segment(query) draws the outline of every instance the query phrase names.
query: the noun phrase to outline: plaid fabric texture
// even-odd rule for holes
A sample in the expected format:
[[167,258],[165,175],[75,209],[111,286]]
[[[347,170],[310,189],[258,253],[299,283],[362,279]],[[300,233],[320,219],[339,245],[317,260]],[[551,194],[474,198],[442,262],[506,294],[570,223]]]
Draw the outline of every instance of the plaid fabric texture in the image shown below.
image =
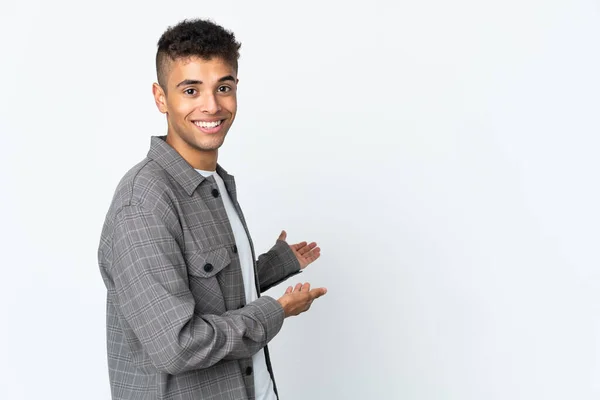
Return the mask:
[[[275,299],[265,296],[246,305],[240,264],[233,234],[214,178],[200,175],[161,137],[153,137],[147,158],[130,170],[118,185],[103,227],[98,254],[100,270],[107,289],[107,337],[108,363],[112,397],[117,400],[152,399],[254,399],[251,356],[263,348],[279,332],[284,320],[283,309]],[[274,247],[255,261],[255,272],[258,294],[299,272],[299,264],[286,242],[277,241]],[[237,199],[234,178],[221,168],[217,167],[248,234],[248,229]],[[272,376],[272,369],[266,348],[268,368]]]

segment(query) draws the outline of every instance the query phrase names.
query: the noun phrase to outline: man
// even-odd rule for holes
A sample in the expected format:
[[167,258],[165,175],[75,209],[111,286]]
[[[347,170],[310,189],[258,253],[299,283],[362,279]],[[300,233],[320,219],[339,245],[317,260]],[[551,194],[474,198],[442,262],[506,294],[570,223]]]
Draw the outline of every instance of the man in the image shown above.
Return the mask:
[[326,288],[311,289],[308,283],[290,286],[278,300],[259,294],[300,271],[320,256],[320,250],[314,242],[287,245],[284,230],[272,249],[255,260],[252,242],[237,199],[234,179],[217,162],[218,152],[236,116],[237,64],[240,46],[232,33],[209,21],[188,20],[168,29],[159,40],[156,61],[158,83],[153,84],[153,93],[158,110],[167,116],[167,137],[153,137],[147,158],[130,170],[119,183],[104,224],[98,255],[100,268],[107,290],[107,334],[109,374],[113,399],[278,399],[266,345],[279,331],[285,318],[308,310],[313,300],[325,294]]

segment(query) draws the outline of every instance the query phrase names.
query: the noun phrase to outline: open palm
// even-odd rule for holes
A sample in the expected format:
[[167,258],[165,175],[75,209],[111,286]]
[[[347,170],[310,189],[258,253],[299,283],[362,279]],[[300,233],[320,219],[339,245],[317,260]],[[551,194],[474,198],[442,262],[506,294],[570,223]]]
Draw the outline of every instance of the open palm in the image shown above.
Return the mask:
[[[315,242],[308,243],[304,241],[299,243],[289,245],[294,254],[298,260],[300,264],[301,269],[305,268],[320,257],[320,249]],[[286,232],[282,231],[278,239],[285,241],[287,236]]]

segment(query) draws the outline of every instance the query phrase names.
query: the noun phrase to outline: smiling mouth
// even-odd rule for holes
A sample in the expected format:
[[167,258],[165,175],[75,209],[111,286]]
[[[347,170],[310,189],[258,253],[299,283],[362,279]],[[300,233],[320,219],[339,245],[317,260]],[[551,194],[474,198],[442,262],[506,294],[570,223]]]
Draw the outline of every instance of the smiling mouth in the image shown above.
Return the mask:
[[215,128],[221,125],[224,121],[225,120],[221,120],[217,121],[208,122],[204,121],[193,121],[194,124],[199,127],[202,128],[208,129]]

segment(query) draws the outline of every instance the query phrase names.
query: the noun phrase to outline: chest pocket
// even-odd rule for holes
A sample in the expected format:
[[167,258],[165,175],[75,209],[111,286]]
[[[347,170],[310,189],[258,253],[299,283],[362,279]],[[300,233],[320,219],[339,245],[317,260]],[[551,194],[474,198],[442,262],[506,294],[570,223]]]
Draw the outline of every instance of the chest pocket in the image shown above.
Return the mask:
[[219,274],[231,264],[231,259],[227,249],[223,247],[209,251],[195,251],[188,255],[188,269],[190,288],[196,302],[195,311],[198,314],[213,313],[222,313],[226,311],[224,296],[218,278]]

